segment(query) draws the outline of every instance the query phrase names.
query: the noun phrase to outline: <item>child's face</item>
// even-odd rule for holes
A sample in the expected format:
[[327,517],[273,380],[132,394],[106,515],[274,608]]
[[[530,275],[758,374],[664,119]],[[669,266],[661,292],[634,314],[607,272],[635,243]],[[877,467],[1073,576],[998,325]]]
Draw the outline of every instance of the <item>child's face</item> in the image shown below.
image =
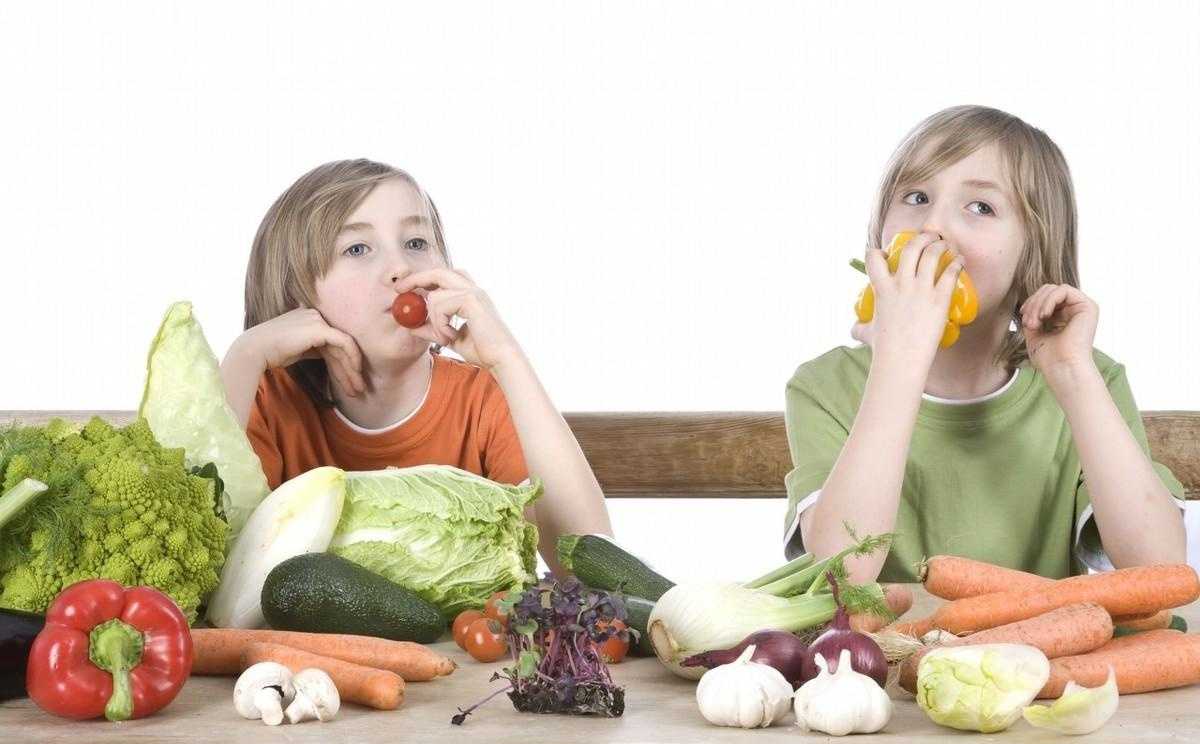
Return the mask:
[[318,309],[330,325],[352,336],[370,361],[411,359],[425,352],[429,345],[396,322],[391,313],[392,304],[397,294],[392,285],[409,274],[445,264],[437,247],[430,215],[421,194],[409,182],[396,178],[378,184],[352,214],[335,240],[335,257],[327,272],[316,283]]
[[[964,258],[964,268],[970,276],[978,293],[981,316],[994,312],[1005,299],[1012,285],[1024,241],[1024,231],[1012,191],[1005,176],[999,152],[995,145],[986,145],[923,182],[901,185],[886,213],[881,238],[885,247],[895,233],[906,230],[941,234],[950,247],[956,248]],[[1002,308],[1002,314],[1007,318],[1011,313],[1011,308]]]

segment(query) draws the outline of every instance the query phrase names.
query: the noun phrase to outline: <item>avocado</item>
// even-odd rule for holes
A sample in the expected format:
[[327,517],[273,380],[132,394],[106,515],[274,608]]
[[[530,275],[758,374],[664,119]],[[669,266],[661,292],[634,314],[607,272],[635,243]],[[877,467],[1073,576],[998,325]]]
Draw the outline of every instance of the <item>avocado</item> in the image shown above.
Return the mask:
[[283,561],[267,574],[261,597],[263,613],[270,626],[275,629],[307,632],[352,634],[423,643],[435,643],[446,629],[446,622],[436,607],[409,590],[347,559],[329,553],[306,553]]

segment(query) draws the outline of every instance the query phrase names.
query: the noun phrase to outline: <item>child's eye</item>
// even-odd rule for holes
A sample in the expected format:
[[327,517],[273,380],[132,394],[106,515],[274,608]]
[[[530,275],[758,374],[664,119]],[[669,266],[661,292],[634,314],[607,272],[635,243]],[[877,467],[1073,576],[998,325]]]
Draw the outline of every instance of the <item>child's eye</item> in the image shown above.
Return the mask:
[[343,253],[343,255],[354,256],[361,256],[366,254],[366,252],[370,250],[368,245],[360,243],[349,246]]
[[902,198],[902,202],[911,205],[920,205],[928,203],[928,197],[924,192],[916,191],[905,194]]
[[423,238],[413,238],[406,242],[406,247],[411,250],[418,251],[425,251],[428,246],[428,242]]
[[[985,216],[991,216],[995,214],[995,212],[991,206],[985,202],[980,201],[976,201],[968,204],[968,209],[978,214]],[[978,210],[972,210],[971,208],[976,205],[978,205]]]

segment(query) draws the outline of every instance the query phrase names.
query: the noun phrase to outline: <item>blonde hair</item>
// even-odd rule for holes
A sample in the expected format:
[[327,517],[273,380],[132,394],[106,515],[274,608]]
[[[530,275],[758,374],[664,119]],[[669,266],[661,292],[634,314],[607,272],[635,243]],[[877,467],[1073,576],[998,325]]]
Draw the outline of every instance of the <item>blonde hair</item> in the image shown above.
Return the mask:
[[[419,192],[427,208],[433,227],[435,249],[450,264],[441,221],[434,203],[407,172],[386,164],[364,159],[330,161],[311,170],[284,191],[266,212],[255,235],[246,274],[244,328],[248,329],[299,307],[317,307],[316,283],[328,270],[334,259],[336,237],[342,226],[379,183],[393,179],[403,179]],[[333,406],[328,392],[328,372],[322,359],[306,359],[289,366],[287,371],[318,405]]]
[[[1010,292],[1004,302],[1011,303],[1013,320],[1020,324],[1018,307],[1045,283],[1079,286],[1077,259],[1077,215],[1070,172],[1062,152],[1044,132],[1003,111],[980,106],[967,105],[948,108],[931,115],[913,129],[895,151],[881,180],[868,232],[868,247],[880,249],[883,238],[881,230],[889,206],[904,186],[924,180],[988,144],[997,145],[1024,228],[1025,239]],[[995,360],[1011,371],[1029,359],[1024,338],[1019,332],[1008,331]]]

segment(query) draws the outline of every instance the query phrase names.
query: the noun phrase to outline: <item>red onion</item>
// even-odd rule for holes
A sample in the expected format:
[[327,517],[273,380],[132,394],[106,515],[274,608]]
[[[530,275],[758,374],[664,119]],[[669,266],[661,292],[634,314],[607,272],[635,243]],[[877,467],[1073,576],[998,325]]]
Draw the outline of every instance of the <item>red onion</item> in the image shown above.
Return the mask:
[[818,652],[823,656],[830,674],[837,670],[841,649],[850,649],[852,669],[875,680],[881,688],[886,686],[888,667],[885,655],[880,648],[870,637],[850,629],[848,614],[840,600],[837,582],[830,573],[828,578],[837,608],[835,616],[828,629],[808,647],[800,679],[804,683],[818,676],[819,670],[814,659]]
[[798,637],[789,632],[778,630],[767,630],[754,633],[732,648],[724,650],[715,650],[691,656],[680,662],[683,667],[701,666],[709,669],[736,661],[746,647],[753,644],[756,648],[750,660],[768,665],[778,670],[795,689],[801,685],[801,676],[806,656],[806,646]]

